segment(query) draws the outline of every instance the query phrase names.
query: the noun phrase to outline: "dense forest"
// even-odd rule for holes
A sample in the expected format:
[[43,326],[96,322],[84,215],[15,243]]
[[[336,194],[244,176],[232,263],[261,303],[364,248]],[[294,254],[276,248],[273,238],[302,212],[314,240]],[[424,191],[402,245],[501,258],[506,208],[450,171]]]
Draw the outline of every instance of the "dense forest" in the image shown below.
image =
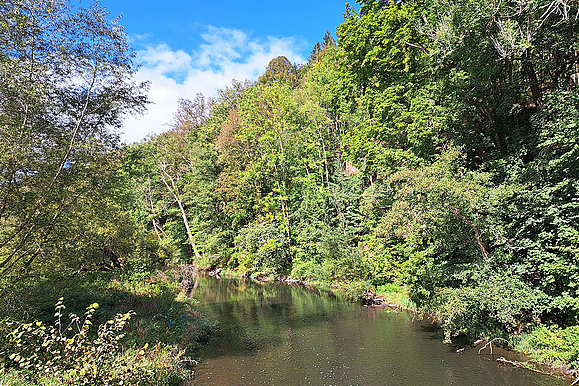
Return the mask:
[[9,317],[18,320],[22,293],[49,280],[67,280],[96,271],[145,272],[182,263],[208,269],[223,268],[252,277],[286,278],[344,286],[354,293],[399,291],[405,293],[421,312],[430,312],[440,323],[448,341],[457,336],[524,336],[537,359],[576,368],[579,357],[579,6],[575,1],[416,0],[390,1],[358,0],[358,9],[346,5],[343,23],[314,46],[307,64],[294,64],[284,57],[273,58],[258,81],[233,81],[214,98],[180,99],[168,131],[131,145],[120,144],[117,132],[125,115],[142,113],[147,106],[146,84],[134,84],[135,58],[121,27],[96,5],[83,9],[65,2],[4,0],[0,2],[0,254],[2,305]]

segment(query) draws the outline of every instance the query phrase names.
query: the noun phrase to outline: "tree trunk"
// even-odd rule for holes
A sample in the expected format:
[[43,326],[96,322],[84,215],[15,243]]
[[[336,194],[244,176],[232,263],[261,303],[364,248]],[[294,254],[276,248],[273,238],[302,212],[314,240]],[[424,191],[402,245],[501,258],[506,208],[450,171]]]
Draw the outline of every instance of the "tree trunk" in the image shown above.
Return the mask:
[[189,241],[194,253],[197,258],[201,258],[201,256],[199,252],[193,239],[192,232],[191,232],[187,216],[181,201],[174,192],[172,192],[174,197],[178,204],[181,212],[183,221],[185,226],[188,238]]
[[[194,253],[197,258],[201,258],[201,256],[194,241],[185,210],[181,201],[175,190],[175,185],[172,178],[166,171],[163,165],[159,164],[158,166],[161,172],[160,177],[166,187],[172,195],[175,200],[179,206],[185,228],[187,233],[188,239]],[[171,181],[171,186],[167,181],[167,176]]]
[[471,222],[461,213],[459,209],[452,207],[448,207],[462,222],[473,229],[475,236],[476,241],[484,261],[488,261],[488,254],[484,246],[481,233],[478,227]]
[[524,57],[524,65],[523,63],[525,69],[526,75],[530,82],[530,88],[532,97],[534,104],[537,108],[541,108],[543,104],[541,91],[538,79],[532,62],[529,56],[528,52],[525,52]]

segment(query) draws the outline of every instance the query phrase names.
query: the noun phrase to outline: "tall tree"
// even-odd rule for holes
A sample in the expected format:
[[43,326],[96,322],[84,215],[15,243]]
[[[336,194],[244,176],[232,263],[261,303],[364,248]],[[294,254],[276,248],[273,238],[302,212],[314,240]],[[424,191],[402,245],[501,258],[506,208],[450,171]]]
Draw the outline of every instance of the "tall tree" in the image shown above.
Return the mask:
[[3,16],[0,22],[0,153],[0,267],[4,272],[27,268],[40,256],[49,256],[51,234],[55,228],[62,226],[63,213],[69,210],[82,195],[84,190],[78,188],[87,182],[87,175],[94,161],[116,147],[118,143],[118,135],[112,129],[120,127],[124,114],[141,112],[147,101],[144,92],[146,84],[136,85],[129,80],[136,68],[133,62],[133,53],[117,20],[109,20],[107,13],[95,3],[85,8],[59,0],[20,1],[9,0],[0,3],[0,12]]
[[264,74],[259,77],[259,82],[263,84],[283,83],[291,85],[293,87],[297,86],[298,82],[298,68],[293,64],[284,56],[280,56],[271,60],[268,65]]
[[437,83],[429,66],[430,58],[425,48],[428,39],[419,33],[416,26],[423,15],[423,7],[420,1],[402,2],[384,2],[368,1],[363,4],[359,13],[352,7],[347,8],[345,20],[338,28],[338,44],[344,52],[344,60],[341,64],[342,74],[341,84],[350,106],[350,111],[355,113],[357,126],[345,135],[345,149],[350,158],[359,166],[364,165],[369,174],[379,174],[416,157],[430,157],[440,143],[439,137],[442,127],[442,116],[437,98]]

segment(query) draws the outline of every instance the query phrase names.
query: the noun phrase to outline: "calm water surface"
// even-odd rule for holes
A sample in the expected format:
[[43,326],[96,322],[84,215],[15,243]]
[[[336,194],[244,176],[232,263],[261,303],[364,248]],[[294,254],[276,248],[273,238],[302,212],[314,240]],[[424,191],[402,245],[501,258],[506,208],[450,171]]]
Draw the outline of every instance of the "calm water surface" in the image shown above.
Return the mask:
[[496,363],[496,358],[506,354],[494,349],[494,355],[477,355],[478,349],[467,350],[457,355],[456,348],[442,344],[439,334],[428,322],[413,320],[412,315],[391,313],[381,309],[367,308],[341,300],[312,288],[274,283],[259,283],[254,281],[223,278],[200,277],[192,296],[200,301],[202,311],[218,322],[219,327],[212,339],[202,350],[200,355],[203,359],[196,368],[196,378],[192,385],[213,385],[230,386],[253,385],[365,385],[369,386],[398,385],[456,385],[563,386],[569,382]]

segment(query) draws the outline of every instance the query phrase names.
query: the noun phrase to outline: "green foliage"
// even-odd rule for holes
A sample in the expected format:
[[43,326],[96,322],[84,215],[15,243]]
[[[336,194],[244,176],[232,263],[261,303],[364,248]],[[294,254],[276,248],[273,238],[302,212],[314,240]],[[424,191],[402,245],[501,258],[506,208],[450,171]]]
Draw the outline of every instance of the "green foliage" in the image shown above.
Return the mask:
[[372,289],[372,285],[368,282],[363,280],[357,280],[351,282],[346,285],[342,285],[341,288],[346,297],[352,300],[357,301],[362,301],[366,293]]
[[437,83],[432,81],[425,47],[427,39],[417,31],[417,25],[421,18],[422,9],[418,2],[389,2],[384,5],[372,4],[363,6],[359,14],[350,7],[344,22],[338,29],[338,44],[344,51],[345,60],[341,64],[344,92],[351,94],[348,101],[359,120],[355,129],[347,132],[344,139],[348,156],[359,162],[364,162],[369,171],[375,172],[389,169],[407,160],[430,155],[440,142],[437,136],[441,129],[443,119],[440,107],[436,100],[439,90]]
[[361,280],[365,281],[365,280],[370,278],[370,268],[361,257],[357,250],[353,249],[340,249],[340,254],[332,256],[334,258],[327,258],[321,263],[327,280],[340,282],[351,283]]
[[402,243],[391,242],[388,238],[379,237],[375,234],[369,234],[360,242],[359,247],[363,264],[367,267],[367,273],[372,283],[375,287],[395,283],[400,283],[402,280],[402,268],[404,264],[408,259],[407,252]]
[[123,329],[134,313],[119,314],[99,327],[97,333],[91,336],[91,327],[94,313],[98,307],[97,302],[88,307],[83,322],[76,314],[71,314],[66,322],[63,313],[65,308],[62,297],[56,305],[55,321],[53,325],[47,326],[38,321],[28,323],[4,321],[4,329],[9,330],[2,355],[4,367],[14,368],[34,379],[40,379],[45,375],[61,380],[66,384],[111,385],[126,383],[142,385],[163,384],[171,384],[187,371],[179,367],[178,358],[181,354],[176,352],[171,353],[178,359],[169,362],[161,357],[168,355],[168,351],[155,358],[153,362],[141,359],[151,357],[146,346],[139,350],[123,354],[120,341],[124,336]]
[[[117,205],[109,201],[111,173],[107,159],[118,146],[119,136],[110,129],[120,128],[124,115],[142,112],[148,100],[144,94],[147,84],[137,85],[129,80],[136,68],[131,50],[122,29],[115,20],[109,20],[107,13],[95,4],[88,7],[73,6],[67,1],[43,1],[32,2],[10,1],[0,3],[3,19],[0,26],[0,165],[0,268],[3,274],[50,267],[68,259],[70,250],[90,243],[92,227],[85,206],[96,212],[111,212],[120,217]],[[96,248],[110,249],[113,239],[118,237],[104,218],[93,226],[109,228],[94,230],[101,245],[86,247],[96,255]],[[55,257],[64,252],[60,260]]]
[[411,168],[404,168],[390,176],[389,181],[394,189],[393,204],[380,221],[379,232],[392,235],[420,248],[427,246],[437,249],[436,253],[454,253],[460,247],[463,260],[489,260],[487,245],[491,242],[497,242],[501,237],[501,230],[492,214],[504,193],[492,184],[491,175],[487,173],[470,171],[463,166],[463,157],[457,149],[445,150],[432,164]]
[[137,209],[141,224],[161,248],[158,250],[163,260],[193,261],[198,265],[209,267],[215,264],[220,257],[227,234],[223,230],[224,222],[223,215],[219,213],[220,197],[217,188],[217,177],[219,170],[214,142],[216,118],[209,119],[209,104],[200,93],[194,100],[180,99],[171,130],[158,136],[153,137],[144,143],[131,145],[126,148],[126,155],[124,168],[132,178],[138,204]]
[[[124,148],[117,160],[93,164],[73,184],[87,210],[71,210],[67,220],[85,236],[51,248],[63,253],[63,266],[84,268],[117,259],[121,265],[147,269],[159,262],[184,261],[208,268],[224,266],[252,275],[291,278],[348,286],[359,292],[374,288],[390,289],[438,315],[448,338],[457,334],[518,333],[537,323],[575,326],[579,320],[579,289],[577,194],[579,174],[577,66],[579,58],[574,49],[578,34],[577,3],[542,1],[516,3],[463,0],[441,1],[361,1],[359,12],[348,6],[335,43],[329,32],[314,48],[309,62],[300,67],[282,57],[274,58],[257,82],[234,82],[214,99],[180,100],[170,131]],[[180,342],[183,335],[202,340],[205,329],[192,310],[168,300],[174,284],[137,284],[133,279],[131,291],[154,297],[165,305],[148,313],[140,327],[165,341]],[[115,171],[103,183],[94,206],[85,190],[98,182],[85,177],[108,168]],[[14,218],[1,213],[17,213],[16,204],[0,210],[0,224],[5,225]],[[75,266],[71,247],[80,243],[85,258]],[[17,221],[0,230],[0,238],[18,229]],[[3,250],[6,257],[21,240],[15,238]],[[34,178],[26,173],[17,176],[24,182]],[[22,203],[35,203],[34,198],[21,196]],[[50,231],[66,241],[67,232]],[[0,157],[0,165],[10,166],[10,159]],[[15,190],[0,191],[12,200]],[[184,331],[193,322],[200,328]]]
[[291,257],[289,253],[289,242],[284,224],[277,221],[254,223],[242,229],[236,238],[236,243],[241,253],[247,256],[251,256],[251,260],[244,259],[241,264],[246,268],[248,274],[262,276],[274,276],[288,271],[291,263]]
[[508,227],[508,233],[512,254],[511,263],[521,276],[548,295],[551,300],[550,305],[541,318],[551,320],[561,325],[574,325],[579,321],[579,315],[577,285],[579,281],[577,223],[578,210],[576,197],[578,176],[577,171],[577,144],[579,121],[577,109],[577,90],[552,93],[545,96],[543,109],[532,117],[533,126],[537,132],[537,156],[526,168],[517,168],[508,175],[509,182],[521,185],[509,200],[502,220]]
[[126,335],[123,340],[124,345],[140,347],[146,344],[152,347],[161,341],[161,350],[171,345],[190,356],[196,355],[202,341],[208,337],[213,327],[213,322],[196,311],[195,302],[188,297],[180,286],[182,279],[195,280],[176,268],[166,272],[138,270],[121,273],[110,272],[88,273],[64,280],[62,278],[14,289],[14,293],[8,293],[3,306],[0,318],[7,317],[15,320],[19,315],[26,320],[33,317],[46,325],[52,322],[54,311],[51,296],[63,296],[68,300],[70,313],[82,314],[84,310],[77,305],[97,302],[100,306],[92,321],[96,326],[105,323],[119,313],[126,313],[130,310],[135,310],[137,314],[132,316],[131,321],[125,328]]
[[311,260],[305,260],[297,259],[293,261],[291,273],[290,274],[291,278],[298,280],[306,281],[321,282],[326,279],[323,269],[321,265]]
[[538,328],[524,338],[524,342],[523,346],[536,362],[549,364],[553,366],[559,366],[568,365],[575,369],[579,367],[579,326],[574,326],[565,328],[561,328],[556,326],[548,327],[543,326]]
[[[102,304],[102,308],[107,307],[108,314],[117,309],[135,309],[137,313],[128,329],[128,335],[125,340],[127,344],[135,346],[142,346],[146,344],[153,346],[159,342],[177,347],[188,355],[195,355],[201,342],[208,338],[214,323],[196,311],[194,302],[185,295],[179,285],[179,281],[184,279],[195,280],[175,267],[172,271],[165,272],[132,272],[104,284],[99,285],[95,288]],[[84,294],[79,294],[80,299]]]
[[534,290],[517,278],[503,272],[483,271],[474,274],[474,283],[457,288],[444,288],[437,291],[436,299],[433,303],[432,309],[441,320],[446,340],[460,333],[467,333],[475,336],[495,334],[505,331],[515,333],[522,331],[528,323],[538,322],[538,316],[545,307],[545,297],[540,291]]
[[416,308],[409,296],[408,289],[404,286],[398,283],[387,283],[387,284],[376,286],[375,293],[376,291],[376,295],[383,297],[386,304],[391,304],[402,308],[411,311],[416,312]]
[[272,59],[269,63],[264,74],[259,77],[259,82],[263,84],[285,83],[290,85],[293,87],[297,86],[298,82],[298,70],[296,66],[292,64],[285,56],[279,56],[279,57]]

